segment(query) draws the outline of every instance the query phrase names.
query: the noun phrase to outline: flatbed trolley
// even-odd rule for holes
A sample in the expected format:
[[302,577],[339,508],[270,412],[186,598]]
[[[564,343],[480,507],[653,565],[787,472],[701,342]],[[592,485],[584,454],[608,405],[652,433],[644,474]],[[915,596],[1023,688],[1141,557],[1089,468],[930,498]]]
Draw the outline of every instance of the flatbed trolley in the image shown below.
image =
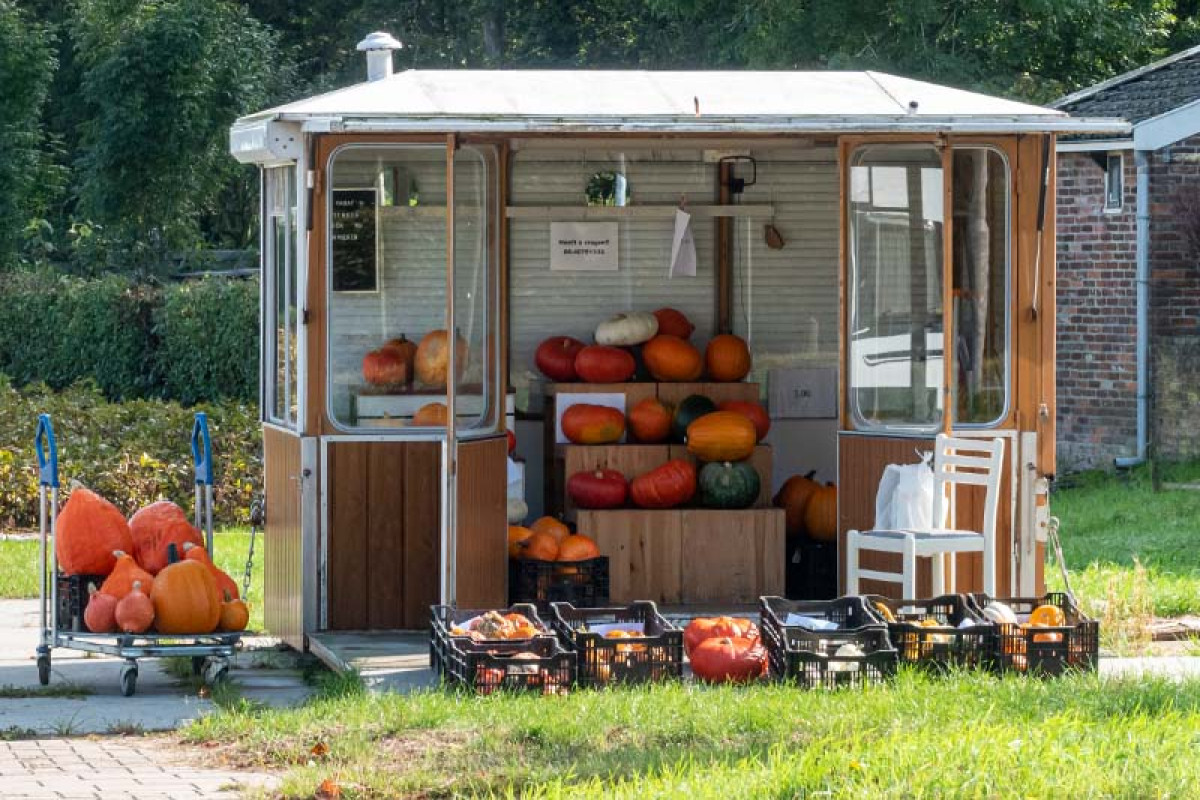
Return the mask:
[[[231,659],[245,632],[221,632],[187,636],[154,634],[95,633],[63,629],[58,618],[58,565],[52,537],[57,533],[59,481],[57,447],[50,416],[42,413],[39,417],[35,442],[39,476],[39,517],[40,521],[39,586],[41,638],[36,652],[39,681],[43,685],[49,684],[51,669],[51,649],[59,648],[104,654],[124,659],[120,674],[121,693],[127,697],[135,694],[139,659],[155,657],[191,657],[193,674],[202,674],[206,684],[215,684],[227,675]],[[210,440],[206,415],[201,412],[196,415],[191,437],[191,448],[195,466],[195,526],[204,531],[209,554],[213,554],[213,477]]]

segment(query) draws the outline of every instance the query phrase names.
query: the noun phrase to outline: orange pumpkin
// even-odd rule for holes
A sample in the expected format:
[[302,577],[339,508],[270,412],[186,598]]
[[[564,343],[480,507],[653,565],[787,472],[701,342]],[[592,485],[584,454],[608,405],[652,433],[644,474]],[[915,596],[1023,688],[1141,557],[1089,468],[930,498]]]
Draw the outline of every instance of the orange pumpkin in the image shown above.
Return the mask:
[[547,515],[539,518],[533,522],[530,528],[534,533],[545,533],[551,535],[557,544],[561,544],[564,539],[571,534],[569,527],[560,520],[552,516]]
[[111,596],[119,600],[125,597],[132,588],[134,582],[140,582],[144,586],[150,586],[154,577],[138,565],[133,557],[122,551],[114,551],[116,564],[112,571],[100,587],[100,592]]
[[530,529],[524,526],[510,525],[507,530],[508,555],[510,559],[518,559],[522,557],[525,542],[535,533]]
[[179,560],[177,547],[172,543],[169,547],[169,563],[155,577],[150,596],[153,604],[157,630],[165,634],[200,634],[209,633],[216,629],[220,619],[221,606],[215,580],[205,565],[195,560]]
[[525,543],[522,557],[526,559],[546,561],[554,561],[558,559],[559,551],[559,546],[553,535],[543,532],[534,532]]
[[172,501],[162,500],[140,509],[129,521],[133,542],[132,550],[136,561],[150,574],[155,575],[168,564],[167,552],[168,546],[173,543],[180,549],[187,542],[197,545],[203,545],[203,540],[198,530],[191,525],[182,509]]
[[695,327],[683,313],[673,308],[665,307],[653,312],[658,321],[658,333],[675,336],[685,341],[689,339]]
[[414,426],[439,426],[444,427],[448,425],[448,408],[444,403],[436,402],[432,402],[421,407],[414,416],[411,424]]
[[184,559],[199,561],[207,567],[217,583],[217,589],[220,596],[228,594],[234,599],[239,599],[239,592],[236,582],[225,572],[215,565],[205,547],[186,543],[182,546]]
[[84,615],[84,623],[89,631],[97,633],[108,633],[116,630],[115,610],[118,603],[118,599],[104,592],[97,590],[94,584],[89,584],[89,598]]
[[806,506],[804,513],[804,529],[812,539],[822,541],[835,541],[838,527],[837,512],[837,490],[834,484],[830,483],[813,491]]
[[558,561],[579,561],[598,557],[600,553],[596,543],[589,537],[579,534],[573,534],[564,538],[560,545],[558,557]]
[[155,620],[155,610],[152,601],[145,593],[141,581],[135,581],[128,594],[117,603],[114,613],[114,617],[117,627],[123,632],[133,634],[142,633],[149,629]]
[[131,552],[134,548],[129,526],[121,512],[111,503],[85,487],[76,487],[58,516],[54,545],[60,570],[65,574],[109,575],[117,562],[113,551]]
[[245,630],[249,619],[249,611],[244,601],[235,598],[226,592],[221,607],[218,626],[221,630],[235,632]]
[[656,380],[664,382],[686,382],[698,380],[703,371],[703,359],[699,351],[688,342],[675,336],[667,335],[658,335],[644,345],[642,351],[642,357],[649,372]]
[[700,417],[688,426],[686,439],[688,452],[703,462],[731,462],[744,460],[752,455],[757,441],[757,436],[754,424],[742,414],[730,411],[718,411]]
[[385,346],[367,353],[364,357],[362,363],[362,372],[364,380],[371,385],[380,386],[400,386],[409,381],[409,368],[401,354],[397,351]]
[[561,423],[562,430],[567,439],[574,443],[592,445],[613,443],[619,441],[625,430],[625,418],[621,411],[609,407],[584,403],[576,403],[567,408],[562,414]]
[[743,380],[750,371],[752,363],[749,349],[747,343],[739,337],[729,334],[721,334],[710,340],[705,353],[705,363],[708,375],[712,380],[722,382],[734,382]]
[[[448,334],[446,330],[436,330],[427,334],[421,341],[417,349],[414,361],[414,366],[417,379],[423,384],[434,387],[443,387],[446,383],[448,372],[449,351]],[[456,336],[456,373],[460,380],[465,371],[468,353],[466,343],[461,336]]]
[[770,429],[770,419],[765,408],[759,402],[733,400],[720,403],[718,407],[721,410],[739,413],[751,420],[755,426],[757,439],[760,443],[765,439]]
[[414,376],[414,368],[417,346],[402,333],[398,338],[392,339],[385,343],[382,348],[394,352],[401,360],[403,367],[403,377],[401,382],[407,386],[412,384]]
[[654,509],[673,508],[689,501],[696,492],[697,475],[695,465],[686,459],[674,459],[648,472],[634,478],[630,485],[630,497],[636,507]]
[[628,425],[633,435],[639,443],[656,443],[664,441],[669,437],[672,417],[672,410],[665,404],[656,398],[645,398],[637,403],[628,414]]
[[785,509],[785,528],[788,536],[796,536],[804,532],[804,515],[812,495],[817,489],[821,488],[821,484],[812,479],[817,470],[813,470],[804,475],[795,475],[788,478],[773,499],[773,505]]

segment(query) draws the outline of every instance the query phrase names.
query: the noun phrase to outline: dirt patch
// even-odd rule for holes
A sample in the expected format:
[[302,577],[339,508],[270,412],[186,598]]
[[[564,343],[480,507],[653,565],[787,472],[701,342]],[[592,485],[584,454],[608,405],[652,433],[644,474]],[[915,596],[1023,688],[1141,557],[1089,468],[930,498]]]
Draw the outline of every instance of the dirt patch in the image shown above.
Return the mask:
[[465,750],[477,737],[477,733],[460,730],[419,730],[407,732],[401,735],[387,737],[378,741],[377,750],[380,755],[388,755],[398,762],[413,761],[431,754],[444,758]]

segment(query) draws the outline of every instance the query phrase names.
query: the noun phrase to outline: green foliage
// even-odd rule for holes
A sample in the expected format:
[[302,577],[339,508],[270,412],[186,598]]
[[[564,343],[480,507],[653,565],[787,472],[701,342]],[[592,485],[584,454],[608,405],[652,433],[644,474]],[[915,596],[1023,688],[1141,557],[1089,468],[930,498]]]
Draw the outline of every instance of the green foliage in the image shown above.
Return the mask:
[[135,400],[122,403],[109,403],[94,385],[78,384],[58,393],[41,384],[18,391],[0,375],[0,528],[36,528],[38,495],[36,461],[33,443],[38,413],[51,413],[57,437],[64,499],[70,482],[77,480],[109,499],[128,515],[144,505],[164,497],[190,509],[193,501],[194,474],[189,445],[195,410],[208,413],[214,454],[215,516],[221,524],[246,524],[252,498],[262,487],[261,430],[254,407],[234,402],[206,404],[191,408],[159,400]]
[[[239,166],[227,153],[228,127],[237,116],[260,108],[271,95],[277,68],[274,34],[237,5],[213,0],[80,0],[73,28],[81,63],[83,100],[89,113],[83,132],[80,185],[81,209],[85,215],[120,232],[126,241],[137,244],[133,256],[147,259],[162,251],[192,246],[198,242],[200,217],[220,212],[218,203],[230,185],[252,179],[253,171]],[[244,217],[252,216],[253,205],[241,210]]]
[[226,397],[254,400],[258,395],[259,341],[258,335],[259,295],[257,282],[209,279],[175,285],[165,292],[162,304],[156,309],[154,329],[158,343],[156,356],[163,394],[187,404]]

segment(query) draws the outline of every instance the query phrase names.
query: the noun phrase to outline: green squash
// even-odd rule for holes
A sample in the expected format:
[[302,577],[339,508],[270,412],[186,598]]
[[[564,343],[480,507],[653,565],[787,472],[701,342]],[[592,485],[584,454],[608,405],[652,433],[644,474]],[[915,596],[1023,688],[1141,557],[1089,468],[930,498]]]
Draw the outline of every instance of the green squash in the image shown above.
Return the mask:
[[700,470],[698,482],[701,505],[709,508],[730,509],[743,509],[752,507],[758,498],[760,487],[760,479],[756,470],[746,462],[712,462],[707,464]]
[[691,423],[703,416],[718,410],[716,404],[710,399],[701,395],[690,395],[680,402],[676,408],[672,420],[671,431],[673,440],[680,443],[685,442],[687,429]]

